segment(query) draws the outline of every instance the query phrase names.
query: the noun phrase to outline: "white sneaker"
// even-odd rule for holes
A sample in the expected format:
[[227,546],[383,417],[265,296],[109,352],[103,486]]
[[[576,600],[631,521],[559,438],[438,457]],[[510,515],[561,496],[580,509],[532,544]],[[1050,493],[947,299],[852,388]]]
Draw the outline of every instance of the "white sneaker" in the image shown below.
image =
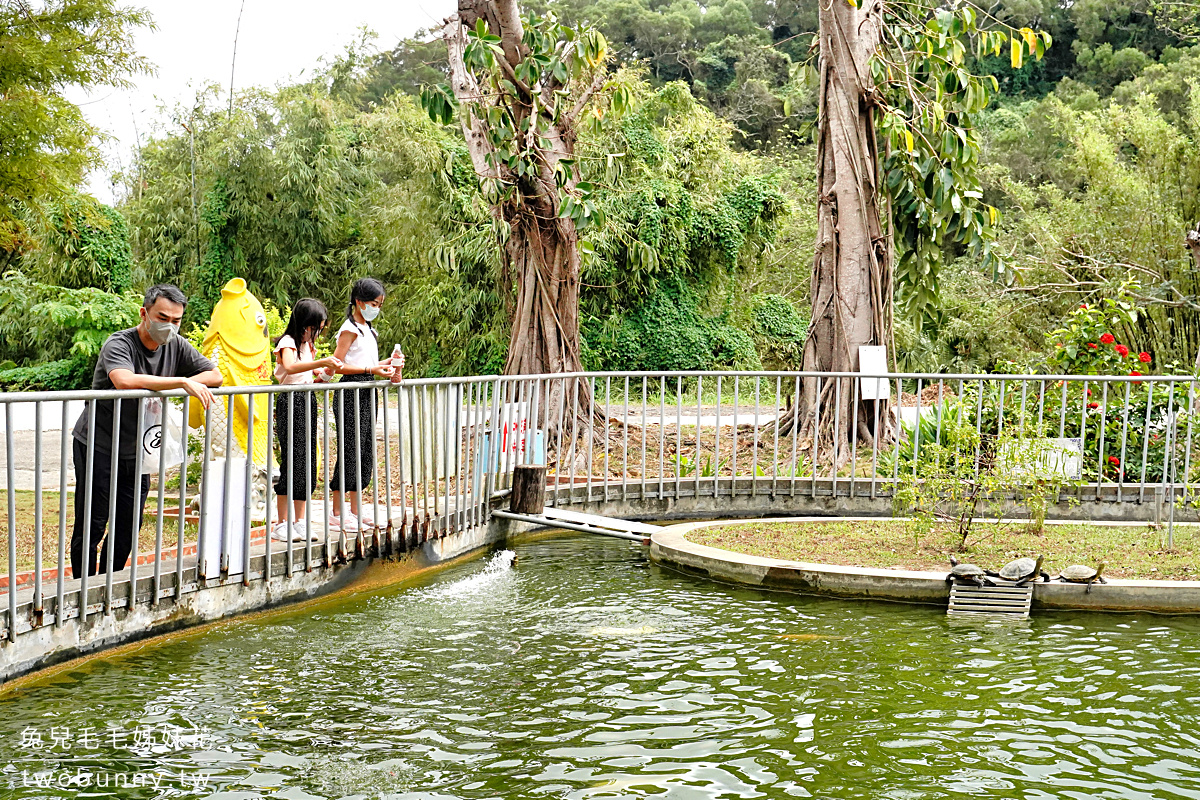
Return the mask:
[[289,537],[286,530],[286,523],[283,522],[273,523],[271,530],[271,539],[277,541],[287,541]]
[[372,516],[360,515],[358,518],[360,529],[365,530],[374,529],[378,527],[373,515]]
[[309,537],[306,524],[304,520],[298,520],[293,525],[291,537],[291,541],[296,542],[301,542],[308,541]]
[[341,530],[347,533],[355,533],[359,531],[358,520],[347,508],[347,513],[342,517],[335,513],[330,513],[328,518],[331,529]]

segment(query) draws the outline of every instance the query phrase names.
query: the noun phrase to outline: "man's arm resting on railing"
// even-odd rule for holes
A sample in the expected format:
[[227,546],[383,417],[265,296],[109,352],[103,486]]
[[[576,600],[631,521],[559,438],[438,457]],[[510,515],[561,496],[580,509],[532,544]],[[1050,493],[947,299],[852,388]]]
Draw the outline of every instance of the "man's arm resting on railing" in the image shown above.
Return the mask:
[[219,387],[224,380],[218,369],[211,369],[188,378],[180,377],[167,377],[139,374],[127,369],[115,369],[109,372],[109,378],[115,388],[120,390],[129,389],[143,389],[153,391],[163,391],[182,389],[195,398],[206,408],[213,402],[214,398],[209,389]]

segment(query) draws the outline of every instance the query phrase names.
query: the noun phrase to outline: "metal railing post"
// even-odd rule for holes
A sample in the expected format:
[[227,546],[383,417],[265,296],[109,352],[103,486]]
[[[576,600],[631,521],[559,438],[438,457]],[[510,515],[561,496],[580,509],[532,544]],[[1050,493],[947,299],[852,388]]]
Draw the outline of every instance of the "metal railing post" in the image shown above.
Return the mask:
[[4,402],[5,417],[7,498],[8,550],[8,597],[9,603],[8,640],[16,642],[18,617],[17,610],[17,574],[16,570],[17,560],[15,473],[15,456],[12,402]]

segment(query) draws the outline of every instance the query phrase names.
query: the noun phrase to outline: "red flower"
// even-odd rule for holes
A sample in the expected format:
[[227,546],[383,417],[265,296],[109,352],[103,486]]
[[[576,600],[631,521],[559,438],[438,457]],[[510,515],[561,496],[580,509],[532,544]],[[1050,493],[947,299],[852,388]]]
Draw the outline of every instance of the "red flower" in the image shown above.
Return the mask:
[[1089,409],[1095,409],[1099,407],[1099,403],[1097,402],[1091,402],[1087,405]]
[[1086,310],[1089,306],[1085,303],[1081,303],[1079,307],[1082,310]]
[[1143,363],[1150,363],[1152,359],[1150,354],[1147,352],[1140,352],[1138,356],[1139,360]]
[[1119,466],[1120,462],[1119,458],[1115,456],[1110,456],[1108,459],[1109,463],[1115,466]]
[[1130,352],[1129,348],[1121,344],[1117,344],[1114,348],[1118,355],[1123,358],[1128,356]]
[[1089,342],[1088,344],[1087,342],[1087,347],[1091,349],[1098,349],[1098,345],[1095,343]]
[[1110,333],[1103,333],[1099,340],[1101,344],[1111,344],[1115,341],[1115,337]]

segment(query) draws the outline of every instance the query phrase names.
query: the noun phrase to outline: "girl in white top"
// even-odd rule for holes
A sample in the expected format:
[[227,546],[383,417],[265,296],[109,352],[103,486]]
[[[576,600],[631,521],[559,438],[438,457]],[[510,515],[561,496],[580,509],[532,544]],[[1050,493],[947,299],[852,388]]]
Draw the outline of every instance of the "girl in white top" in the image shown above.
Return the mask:
[[[330,523],[347,532],[356,532],[363,528],[376,525],[374,518],[361,516],[360,491],[371,483],[375,454],[374,388],[335,391],[334,411],[337,422],[338,460],[330,477],[331,498]],[[346,319],[338,331],[334,355],[343,362],[336,371],[342,375],[342,382],[368,382],[393,375],[392,357],[380,361],[379,357],[378,336],[371,323],[379,314],[385,295],[383,284],[374,278],[361,278],[353,284]],[[345,501],[349,501],[351,513],[346,514]]]
[[[276,522],[272,527],[272,538],[284,541],[302,541],[310,536],[319,538],[305,526],[307,502],[316,481],[317,426],[316,397],[312,391],[277,393],[275,400],[275,431],[280,447],[280,474],[275,486],[277,511]],[[310,384],[314,379],[314,369],[336,369],[342,365],[337,357],[315,359],[314,342],[327,323],[328,315],[325,306],[318,300],[306,298],[297,302],[291,313],[286,331],[276,342],[274,351],[276,356],[275,378],[282,385]],[[285,508],[289,497],[293,498],[290,510]]]

